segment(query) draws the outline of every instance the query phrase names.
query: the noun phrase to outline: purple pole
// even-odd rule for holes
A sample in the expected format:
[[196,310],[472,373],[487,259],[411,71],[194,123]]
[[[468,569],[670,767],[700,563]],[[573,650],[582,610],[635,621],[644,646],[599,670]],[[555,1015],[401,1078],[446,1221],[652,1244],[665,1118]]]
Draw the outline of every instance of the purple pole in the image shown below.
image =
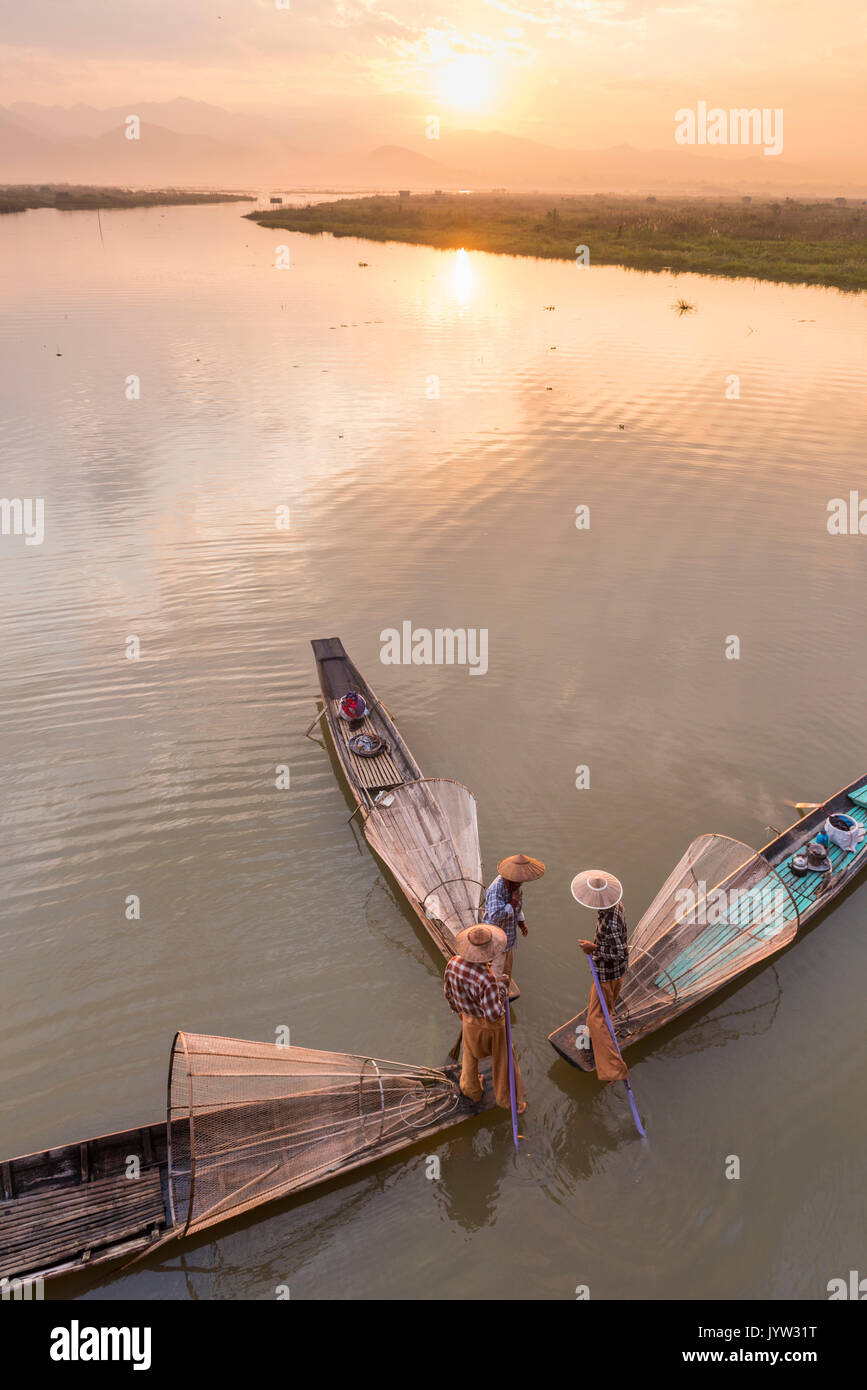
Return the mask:
[[505,1004],[506,1034],[508,1054],[510,1100],[514,1148],[518,1151],[518,1137],[516,1091],[512,1045],[510,1008],[507,989]]
[[[601,987],[596,967],[592,957],[588,953],[587,958],[605,1020],[619,1058],[623,1061],[622,1056],[606,1002]],[[635,1124],[642,1139],[646,1142],[646,1134],[641,1122],[630,1083],[627,1077],[625,1084]]]

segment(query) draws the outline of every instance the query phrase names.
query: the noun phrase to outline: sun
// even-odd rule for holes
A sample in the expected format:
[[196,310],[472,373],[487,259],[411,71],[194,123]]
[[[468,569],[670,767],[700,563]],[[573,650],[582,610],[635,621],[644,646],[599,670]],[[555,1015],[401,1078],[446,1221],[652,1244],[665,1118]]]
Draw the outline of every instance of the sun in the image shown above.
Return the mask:
[[459,110],[478,110],[486,105],[490,97],[492,82],[492,70],[490,61],[481,57],[467,55],[456,58],[448,63],[442,71],[439,84],[439,94],[444,103]]

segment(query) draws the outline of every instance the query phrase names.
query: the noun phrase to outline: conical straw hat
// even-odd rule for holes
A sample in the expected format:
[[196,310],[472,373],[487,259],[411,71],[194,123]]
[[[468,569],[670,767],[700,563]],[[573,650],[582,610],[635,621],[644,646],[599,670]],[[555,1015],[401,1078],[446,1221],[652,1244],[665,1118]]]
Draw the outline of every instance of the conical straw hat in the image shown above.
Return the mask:
[[499,954],[505,952],[507,939],[504,931],[492,924],[484,923],[464,929],[455,938],[458,952],[464,959],[477,963],[488,963]]
[[523,882],[538,879],[545,873],[545,866],[541,861],[521,854],[504,858],[497,866],[499,875],[511,882]]
[[622,898],[622,885],[616,877],[602,870],[589,870],[578,874],[571,882],[571,892],[576,901],[584,906],[595,909],[606,909],[615,906]]

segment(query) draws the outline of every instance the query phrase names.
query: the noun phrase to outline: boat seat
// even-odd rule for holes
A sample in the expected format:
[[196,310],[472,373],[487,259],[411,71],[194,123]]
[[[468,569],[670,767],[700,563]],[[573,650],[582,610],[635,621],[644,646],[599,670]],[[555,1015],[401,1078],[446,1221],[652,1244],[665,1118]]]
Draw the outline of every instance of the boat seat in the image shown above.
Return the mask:
[[137,1179],[127,1178],[124,1173],[62,1188],[52,1187],[0,1202],[0,1276],[22,1275],[48,1268],[68,1258],[75,1259],[90,1251],[118,1243],[167,1224],[159,1168],[146,1169]]
[[361,757],[351,752],[348,746],[351,739],[358,734],[364,733],[377,737],[382,737],[367,714],[360,720],[350,723],[339,715],[340,701],[334,699],[333,704],[336,725],[346,747],[347,756],[358,779],[364,787],[370,790],[397,786],[402,784],[404,780],[393,761],[389,752],[384,752],[372,757]]

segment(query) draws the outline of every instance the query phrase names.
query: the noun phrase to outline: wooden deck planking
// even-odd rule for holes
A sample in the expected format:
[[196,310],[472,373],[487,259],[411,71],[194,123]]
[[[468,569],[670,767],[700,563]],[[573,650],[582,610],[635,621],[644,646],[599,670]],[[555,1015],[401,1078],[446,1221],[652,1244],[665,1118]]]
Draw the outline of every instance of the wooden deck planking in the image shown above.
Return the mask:
[[365,733],[375,737],[383,737],[369,716],[350,724],[339,715],[339,699],[332,703],[333,724],[339,732],[343,746],[343,755],[350,765],[358,781],[366,790],[401,785],[403,780],[389,752],[384,752],[373,757],[360,757],[349,748],[349,741],[358,734]]
[[146,1170],[138,1179],[129,1179],[123,1174],[59,1188],[50,1188],[0,1204],[0,1276],[24,1273],[71,1258],[80,1257],[88,1251],[166,1225],[166,1217],[159,1169]]

